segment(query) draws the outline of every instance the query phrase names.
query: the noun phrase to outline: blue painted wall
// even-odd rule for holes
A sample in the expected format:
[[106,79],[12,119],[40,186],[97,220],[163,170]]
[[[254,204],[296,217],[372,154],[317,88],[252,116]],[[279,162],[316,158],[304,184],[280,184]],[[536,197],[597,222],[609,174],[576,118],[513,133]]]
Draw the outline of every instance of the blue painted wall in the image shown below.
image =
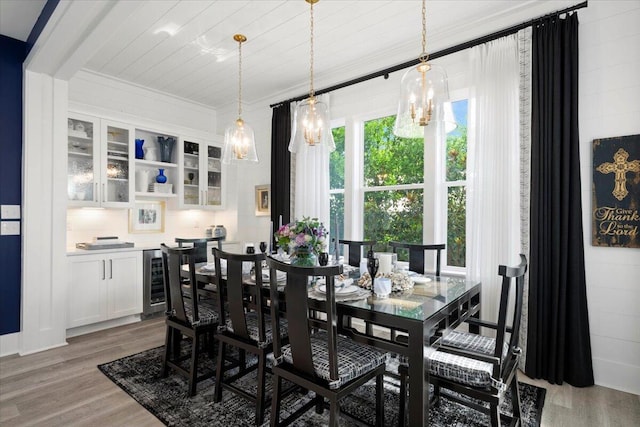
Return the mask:
[[[0,193],[0,204],[21,205],[22,169],[22,110],[23,62],[26,56],[26,43],[4,36],[0,35]],[[19,332],[20,328],[21,284],[21,236],[0,236],[0,300],[0,335]]]

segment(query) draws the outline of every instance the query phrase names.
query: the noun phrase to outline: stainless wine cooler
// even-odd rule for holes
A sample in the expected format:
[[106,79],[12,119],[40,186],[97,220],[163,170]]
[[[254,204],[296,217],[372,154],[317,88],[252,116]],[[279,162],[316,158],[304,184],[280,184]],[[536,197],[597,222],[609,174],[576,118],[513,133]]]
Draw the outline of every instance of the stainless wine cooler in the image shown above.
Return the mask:
[[165,293],[162,262],[162,252],[158,249],[152,250],[143,250],[143,287],[144,285],[143,295],[144,299],[143,304],[143,316],[147,317],[159,312],[165,311]]

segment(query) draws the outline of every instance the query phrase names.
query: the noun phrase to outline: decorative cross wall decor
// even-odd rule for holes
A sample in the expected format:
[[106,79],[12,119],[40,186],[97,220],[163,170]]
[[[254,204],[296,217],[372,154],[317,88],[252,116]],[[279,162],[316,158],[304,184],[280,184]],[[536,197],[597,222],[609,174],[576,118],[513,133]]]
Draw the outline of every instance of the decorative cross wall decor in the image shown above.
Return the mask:
[[592,245],[597,246],[640,247],[640,239],[639,235],[640,225],[640,135],[627,136],[593,140],[593,174],[592,197],[593,206],[592,217]]

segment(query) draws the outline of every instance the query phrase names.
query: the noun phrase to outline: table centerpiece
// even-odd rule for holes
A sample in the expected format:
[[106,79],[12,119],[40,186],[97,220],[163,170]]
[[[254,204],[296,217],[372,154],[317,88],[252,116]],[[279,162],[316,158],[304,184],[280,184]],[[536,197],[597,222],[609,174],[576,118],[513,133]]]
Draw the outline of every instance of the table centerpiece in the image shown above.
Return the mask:
[[288,252],[291,256],[291,264],[301,266],[317,266],[317,255],[325,250],[326,246],[328,232],[322,223],[316,218],[303,217],[303,220],[295,220],[291,223],[282,225],[274,234],[280,248]]

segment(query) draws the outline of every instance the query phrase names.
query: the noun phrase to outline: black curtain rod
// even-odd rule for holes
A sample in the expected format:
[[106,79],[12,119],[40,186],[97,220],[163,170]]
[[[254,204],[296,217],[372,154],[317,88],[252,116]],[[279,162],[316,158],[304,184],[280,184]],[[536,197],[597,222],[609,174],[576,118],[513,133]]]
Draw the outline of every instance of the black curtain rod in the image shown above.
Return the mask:
[[[580,9],[588,6],[588,0],[567,8],[534,19],[530,21],[521,23],[469,41],[429,54],[430,60],[439,58],[448,55],[513,34],[525,28],[536,25],[546,19],[554,17]],[[381,70],[347,81],[319,90],[315,90],[315,95],[320,95],[369,80],[382,76],[388,77],[388,74],[419,64],[420,60],[416,59]],[[272,108],[290,102],[294,102],[306,99],[310,95],[307,94],[269,105]]]

